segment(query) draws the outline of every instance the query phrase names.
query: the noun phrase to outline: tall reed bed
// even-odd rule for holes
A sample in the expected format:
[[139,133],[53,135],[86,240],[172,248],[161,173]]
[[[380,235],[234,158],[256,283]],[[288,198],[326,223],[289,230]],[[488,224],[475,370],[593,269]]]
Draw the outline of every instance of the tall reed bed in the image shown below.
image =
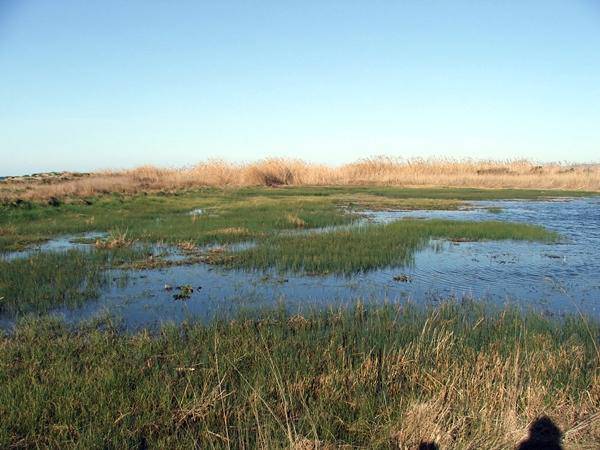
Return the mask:
[[524,313],[510,308],[491,311],[479,303],[449,303],[428,310],[409,306],[372,306],[295,316],[281,311],[208,325],[192,324],[164,327],[157,333],[123,334],[108,324],[101,330],[92,325],[71,329],[53,319],[20,322],[12,334],[0,338],[0,447],[89,448],[328,448],[416,448],[421,441],[434,441],[442,448],[510,449],[525,436],[528,424],[539,415],[549,415],[565,433],[566,448],[599,448],[600,426],[593,418],[600,408],[600,375],[597,345],[599,324],[574,317],[554,320],[537,313]]
[[0,183],[0,201],[12,201],[16,199],[33,200],[45,200],[70,196],[85,197],[114,192],[131,193],[164,190],[177,190],[208,186],[215,187],[337,185],[443,186],[464,187],[562,189],[600,191],[600,164],[575,165],[555,163],[539,164],[528,161],[492,161],[437,159],[405,159],[385,157],[376,157],[338,166],[311,163],[295,159],[271,158],[249,163],[233,163],[220,160],[210,160],[191,167],[172,169],[144,166],[132,170],[96,172],[89,176],[66,179],[60,177],[23,181],[16,180]]

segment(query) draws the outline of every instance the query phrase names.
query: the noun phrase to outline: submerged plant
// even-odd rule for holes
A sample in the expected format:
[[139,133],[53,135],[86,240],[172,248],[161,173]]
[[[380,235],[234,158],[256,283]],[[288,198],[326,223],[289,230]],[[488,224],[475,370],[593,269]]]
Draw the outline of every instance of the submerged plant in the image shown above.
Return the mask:
[[405,274],[400,274],[393,277],[393,280],[398,282],[402,282],[404,283],[412,281],[411,277]]

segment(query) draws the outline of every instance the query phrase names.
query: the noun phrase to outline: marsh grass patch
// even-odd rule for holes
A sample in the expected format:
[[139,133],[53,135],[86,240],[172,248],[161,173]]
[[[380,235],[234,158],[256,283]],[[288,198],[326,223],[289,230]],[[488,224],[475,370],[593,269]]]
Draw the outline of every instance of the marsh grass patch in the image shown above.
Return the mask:
[[72,328],[53,318],[20,321],[12,334],[0,336],[0,414],[0,447],[8,448],[26,443],[31,447],[70,448],[139,447],[141,441],[150,448],[221,448],[234,441],[237,448],[288,448],[295,443],[308,441],[333,448],[348,445],[363,448],[417,448],[421,440],[436,441],[441,448],[514,448],[524,435],[531,420],[543,413],[553,418],[563,431],[579,430],[565,435],[566,448],[594,448],[600,439],[596,426],[581,426],[598,411],[600,372],[596,341],[600,329],[598,324],[572,315],[559,320],[510,308],[492,309],[476,302],[449,302],[426,309],[408,305],[363,305],[345,309],[293,315],[280,310],[237,316],[235,320],[162,327],[158,332],[121,333],[112,323]]
[[79,250],[70,250],[62,252],[41,252],[33,254],[28,257],[11,260],[0,260],[0,297],[4,297],[0,305],[0,313],[12,316],[19,315],[29,312],[43,312],[59,306],[76,307],[87,301],[97,298],[101,288],[110,283],[111,279],[108,269],[143,258],[148,253],[148,249],[142,248],[136,249],[122,248],[120,249],[83,251]]
[[245,268],[249,270],[275,268],[281,271],[287,271],[311,273],[339,273],[349,275],[388,266],[405,266],[411,263],[415,252],[425,247],[433,239],[444,239],[456,242],[464,242],[488,240],[517,240],[551,242],[558,239],[558,235],[541,227],[531,225],[496,221],[478,222],[470,222],[447,220],[422,220],[407,219],[385,224],[360,226],[348,229],[299,235],[282,235],[265,241],[250,249],[234,253],[223,253],[221,263],[233,267]]
[[[252,187],[232,189],[206,189],[145,194],[105,194],[85,202],[78,199],[67,201],[56,207],[30,202],[26,206],[5,204],[0,209],[0,251],[19,250],[30,244],[44,241],[58,235],[76,234],[93,231],[127,230],[127,238],[138,241],[175,243],[192,240],[201,245],[215,242],[222,244],[239,242],[250,239],[263,239],[277,230],[302,228],[309,229],[347,224],[357,221],[356,213],[366,209],[453,209],[464,207],[464,201],[504,199],[538,199],[551,197],[591,195],[584,192],[499,189],[437,188],[403,188],[387,186],[365,186],[319,187],[302,186],[279,188]],[[199,207],[208,213],[190,217],[189,212]],[[218,231],[230,229],[247,229],[248,233],[225,233]]]

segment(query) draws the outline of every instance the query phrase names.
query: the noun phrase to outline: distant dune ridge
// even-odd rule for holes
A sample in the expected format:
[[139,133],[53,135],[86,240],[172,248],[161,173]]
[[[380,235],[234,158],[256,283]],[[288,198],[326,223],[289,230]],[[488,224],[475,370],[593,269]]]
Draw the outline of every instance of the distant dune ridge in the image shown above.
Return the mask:
[[476,188],[508,188],[563,189],[600,191],[600,164],[536,163],[526,160],[493,161],[489,160],[421,159],[408,159],[381,156],[358,160],[352,163],[336,166],[312,163],[297,159],[269,158],[254,162],[234,163],[221,160],[208,160],[191,167],[177,168],[161,168],[148,165],[129,170],[95,172],[90,174],[64,173],[41,174],[23,177],[8,177],[0,182],[0,201],[31,200],[47,200],[52,198],[85,197],[108,193],[133,194],[143,192],[170,191],[203,187],[288,186],[362,185],[471,187]]

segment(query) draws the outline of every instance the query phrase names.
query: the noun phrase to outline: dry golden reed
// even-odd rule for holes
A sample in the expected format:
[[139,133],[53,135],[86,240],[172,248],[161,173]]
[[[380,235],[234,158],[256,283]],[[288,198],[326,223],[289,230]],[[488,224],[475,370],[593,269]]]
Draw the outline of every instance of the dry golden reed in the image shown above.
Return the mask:
[[127,231],[122,232],[114,229],[106,239],[97,239],[95,242],[95,247],[99,249],[115,249],[129,247],[135,242],[131,239],[129,239],[127,235]]
[[271,158],[249,163],[233,163],[220,160],[209,160],[192,167],[173,169],[144,166],[129,170],[96,172],[84,177],[58,177],[54,180],[45,178],[37,182],[35,178],[24,180],[14,179],[0,183],[0,201],[29,200],[48,200],[54,198],[95,196],[107,193],[133,194],[140,192],[170,191],[203,187],[290,186],[324,186],[377,185],[411,187],[422,186],[443,187],[507,188],[558,189],[600,191],[600,164],[574,164],[556,163],[538,164],[525,160],[492,161],[488,160],[420,159],[403,159],[382,156],[364,159],[340,166],[333,166],[311,163],[296,159]]

